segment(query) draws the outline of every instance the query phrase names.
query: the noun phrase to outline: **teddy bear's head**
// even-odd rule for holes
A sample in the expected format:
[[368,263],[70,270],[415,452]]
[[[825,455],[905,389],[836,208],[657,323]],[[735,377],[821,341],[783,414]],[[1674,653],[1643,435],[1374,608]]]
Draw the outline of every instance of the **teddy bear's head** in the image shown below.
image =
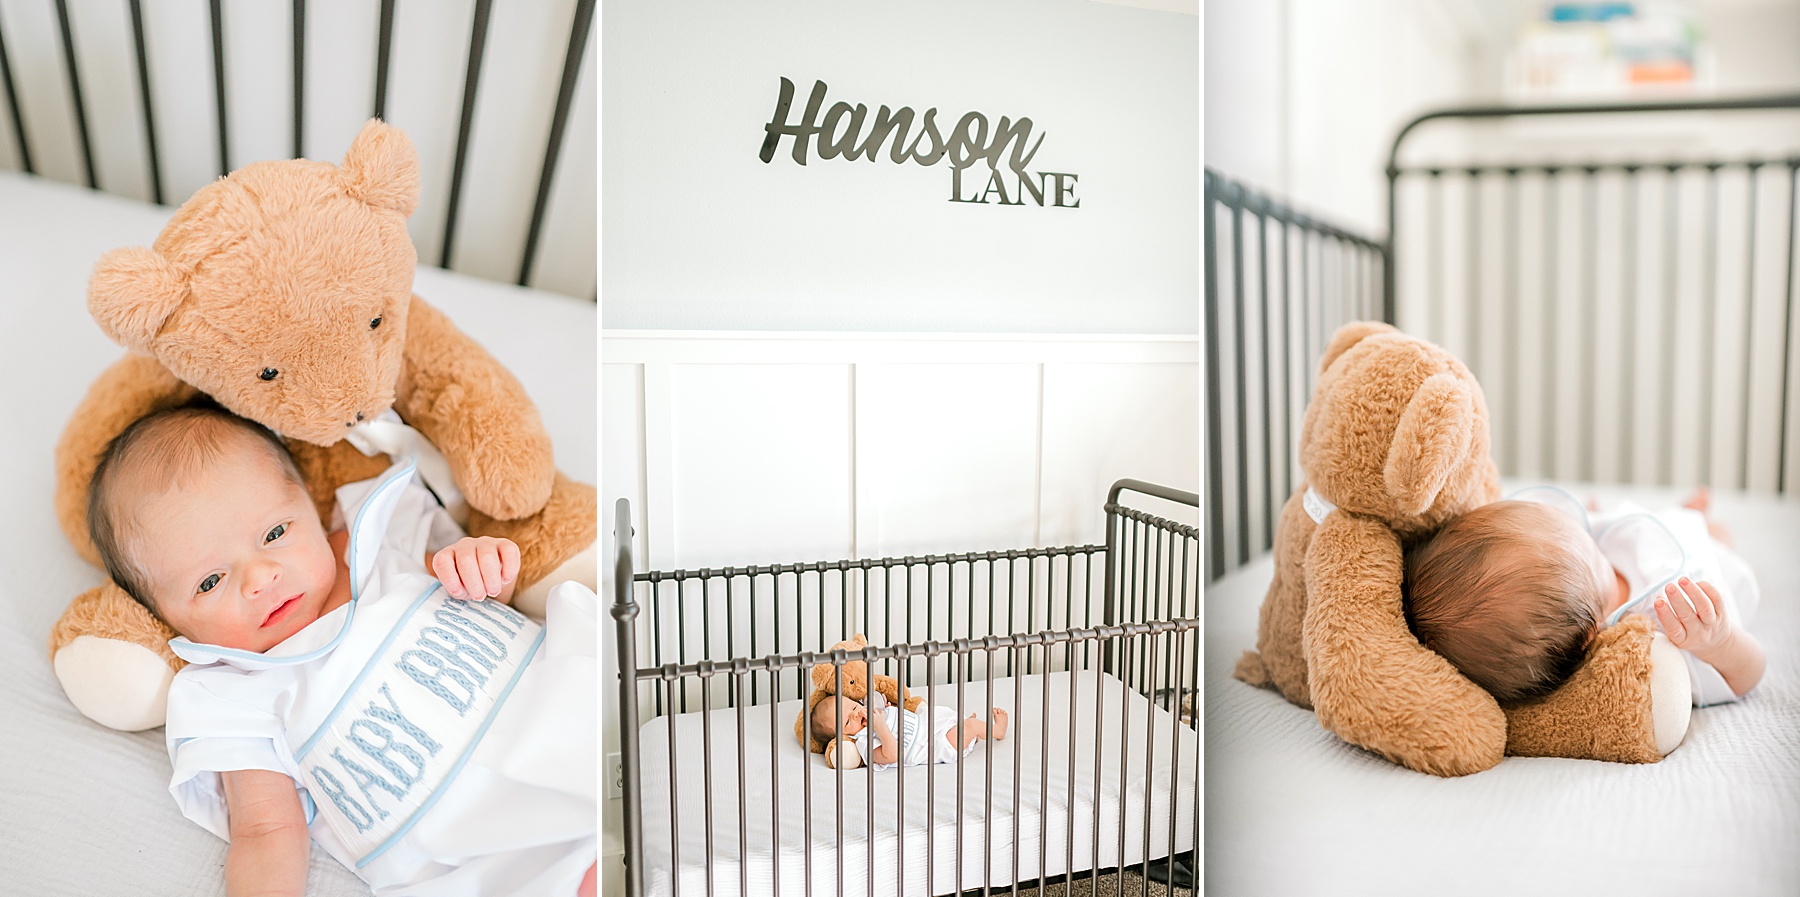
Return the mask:
[[1382,520],[1403,539],[1412,539],[1436,530],[1448,519],[1499,498],[1499,476],[1489,454],[1488,412],[1479,384],[1465,366],[1447,351],[1381,323],[1365,322],[1344,326],[1335,334],[1321,361],[1321,373],[1300,434],[1300,464],[1312,488],[1322,497],[1345,510]]
[[393,405],[399,375],[416,254],[405,226],[419,195],[416,151],[401,131],[371,120],[357,137],[342,164],[296,161],[251,164],[201,189],[176,213],[149,250],[135,247],[107,253],[96,266],[89,288],[89,310],[108,336],[130,349],[154,357],[179,378],[213,397],[228,409],[285,435],[322,446],[334,444],[361,420],[372,419]]
[[[810,674],[815,687],[795,725],[796,737],[813,753],[825,753],[829,740],[813,736],[810,726],[811,715],[822,700],[839,694],[859,702],[867,699],[868,683],[867,664],[861,661],[848,661],[841,665],[842,675],[842,692],[838,690],[839,677],[833,664],[825,663],[815,665]],[[863,635],[857,634],[825,649],[826,653],[837,650],[860,650],[869,644]]]

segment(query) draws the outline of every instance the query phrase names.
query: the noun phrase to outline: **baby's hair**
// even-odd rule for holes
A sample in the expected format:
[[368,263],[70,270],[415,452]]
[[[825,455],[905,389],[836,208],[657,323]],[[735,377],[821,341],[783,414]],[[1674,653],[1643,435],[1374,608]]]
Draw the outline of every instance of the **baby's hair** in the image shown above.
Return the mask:
[[1549,694],[1569,678],[1584,659],[1587,640],[1597,630],[1604,586],[1588,554],[1558,536],[1568,531],[1548,517],[1560,513],[1532,502],[1505,501],[1489,504],[1452,520],[1429,540],[1406,553],[1404,586],[1406,619],[1416,637],[1505,705]]
[[[810,725],[813,736],[821,740],[828,741],[837,737],[837,722],[838,708],[843,697],[834,695],[820,700],[814,707],[810,721]],[[831,709],[827,713],[826,708]]]
[[126,548],[139,529],[129,507],[121,506],[121,497],[129,492],[140,495],[164,491],[191,480],[224,455],[234,435],[254,437],[254,444],[265,450],[292,483],[305,487],[299,469],[281,439],[264,426],[233,414],[204,398],[187,404],[157,411],[135,421],[106,445],[91,480],[87,514],[90,536],[112,580],[133,599],[156,615],[147,576]]

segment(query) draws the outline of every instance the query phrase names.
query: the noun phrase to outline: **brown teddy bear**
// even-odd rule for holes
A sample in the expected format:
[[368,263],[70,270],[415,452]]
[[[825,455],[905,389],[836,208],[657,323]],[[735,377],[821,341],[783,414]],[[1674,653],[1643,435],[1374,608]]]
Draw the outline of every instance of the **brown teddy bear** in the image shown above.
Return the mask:
[[1582,667],[1560,690],[1540,700],[1507,709],[1410,634],[1402,607],[1403,548],[1423,539],[1452,518],[1499,498],[1499,475],[1490,457],[1487,410],[1479,385],[1460,361],[1439,347],[1380,323],[1353,322],[1335,333],[1320,363],[1320,375],[1299,436],[1302,481],[1284,507],[1276,530],[1273,579],[1260,613],[1257,649],[1240,657],[1234,676],[1253,685],[1272,685],[1294,704],[1314,709],[1322,725],[1340,737],[1416,770],[1446,776],[1474,773],[1496,765],[1505,753],[1653,763],[1677,745],[1687,729],[1691,688],[1677,650],[1640,618],[1629,619],[1601,632]]
[[[178,210],[151,247],[114,250],[99,260],[89,285],[89,310],[105,332],[132,352],[99,376],[69,421],[56,450],[56,510],[66,536],[84,558],[99,563],[86,523],[89,481],[106,444],[130,423],[155,410],[187,403],[201,394],[285,437],[323,519],[328,520],[337,486],[378,474],[391,463],[379,449],[368,455],[351,444],[390,409],[440,452],[448,470],[434,489],[453,485],[465,502],[469,533],[511,538],[521,546],[518,604],[541,617],[542,590],[528,588],[552,574],[591,581],[597,524],[596,491],[555,471],[550,441],[533,405],[511,373],[411,291],[416,255],[405,225],[419,195],[417,157],[409,140],[396,128],[371,120],[356,138],[341,166],[304,160],[253,163],[201,189]],[[53,629],[49,647],[56,674],[76,708],[102,724],[131,731],[163,724],[168,681],[184,665],[166,646],[174,633],[110,582],[78,596]],[[389,419],[386,432],[407,432]]]
[[[841,751],[837,739],[822,740],[812,736],[809,723],[811,715],[820,701],[838,694],[838,670],[831,662],[814,665],[811,675],[815,688],[795,724],[795,735],[811,753],[824,753],[828,766],[835,769],[841,762],[847,770],[862,766],[862,757],[852,746],[843,745]],[[841,664],[842,695],[858,702],[866,702],[870,685],[892,705],[904,704],[906,710],[915,712],[925,703],[924,699],[900,688],[897,680],[889,676],[876,675],[871,679],[865,661],[853,660]],[[869,646],[865,636],[859,633],[826,649],[826,653],[838,650],[855,651]]]

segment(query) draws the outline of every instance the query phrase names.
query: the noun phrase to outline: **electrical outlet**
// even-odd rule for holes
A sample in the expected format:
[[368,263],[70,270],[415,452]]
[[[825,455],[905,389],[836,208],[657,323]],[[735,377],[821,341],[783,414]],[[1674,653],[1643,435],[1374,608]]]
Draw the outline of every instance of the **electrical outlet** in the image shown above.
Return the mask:
[[607,799],[623,798],[623,776],[621,754],[617,753],[606,754],[605,772],[606,776],[606,795]]

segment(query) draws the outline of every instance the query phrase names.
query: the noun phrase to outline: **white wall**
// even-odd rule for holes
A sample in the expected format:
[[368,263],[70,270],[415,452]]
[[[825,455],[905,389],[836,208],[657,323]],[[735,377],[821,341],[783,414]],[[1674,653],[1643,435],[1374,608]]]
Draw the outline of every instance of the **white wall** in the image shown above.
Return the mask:
[[[607,328],[1088,333],[1197,333],[1197,18],[1190,15],[1076,0],[987,0],[981,3],[844,4],[805,0],[742,4],[672,1],[604,5],[605,85],[603,320]],[[795,122],[816,79],[830,86],[826,102],[935,109],[945,131],[965,112],[1030,119],[1043,144],[1029,169],[1077,174],[1080,209],[951,203],[951,166],[817,158],[795,165],[788,137],[768,164],[758,154],[784,76],[795,83]]]
[[1212,0],[1205,4],[1206,165],[1297,204],[1300,208],[1376,238],[1385,230],[1385,165],[1394,134],[1406,118],[1431,107],[1468,99],[1474,80],[1473,52],[1485,35],[1483,21],[1471,3],[1428,0],[1377,0],[1353,4],[1324,0]]
[[[510,283],[518,276],[576,1],[551,2],[495,5],[482,64],[452,265],[458,271]],[[474,0],[397,5],[386,118],[407,132],[420,151],[422,198],[409,226],[423,263],[437,265],[441,255]],[[165,201],[174,206],[219,175],[210,24],[205,0],[145,0],[143,10]],[[148,200],[151,193],[128,3],[74,3],[69,8],[99,184],[107,192]],[[274,3],[227,3],[223,11],[230,165],[292,157],[292,6]],[[306,8],[305,156],[338,162],[373,108],[379,5],[371,0],[311,0]],[[588,38],[530,286],[588,299],[595,293],[597,40]],[[86,184],[80,144],[54,4],[37,0],[0,0],[0,19],[35,168],[48,179]],[[10,110],[0,94],[0,169],[22,169]]]

